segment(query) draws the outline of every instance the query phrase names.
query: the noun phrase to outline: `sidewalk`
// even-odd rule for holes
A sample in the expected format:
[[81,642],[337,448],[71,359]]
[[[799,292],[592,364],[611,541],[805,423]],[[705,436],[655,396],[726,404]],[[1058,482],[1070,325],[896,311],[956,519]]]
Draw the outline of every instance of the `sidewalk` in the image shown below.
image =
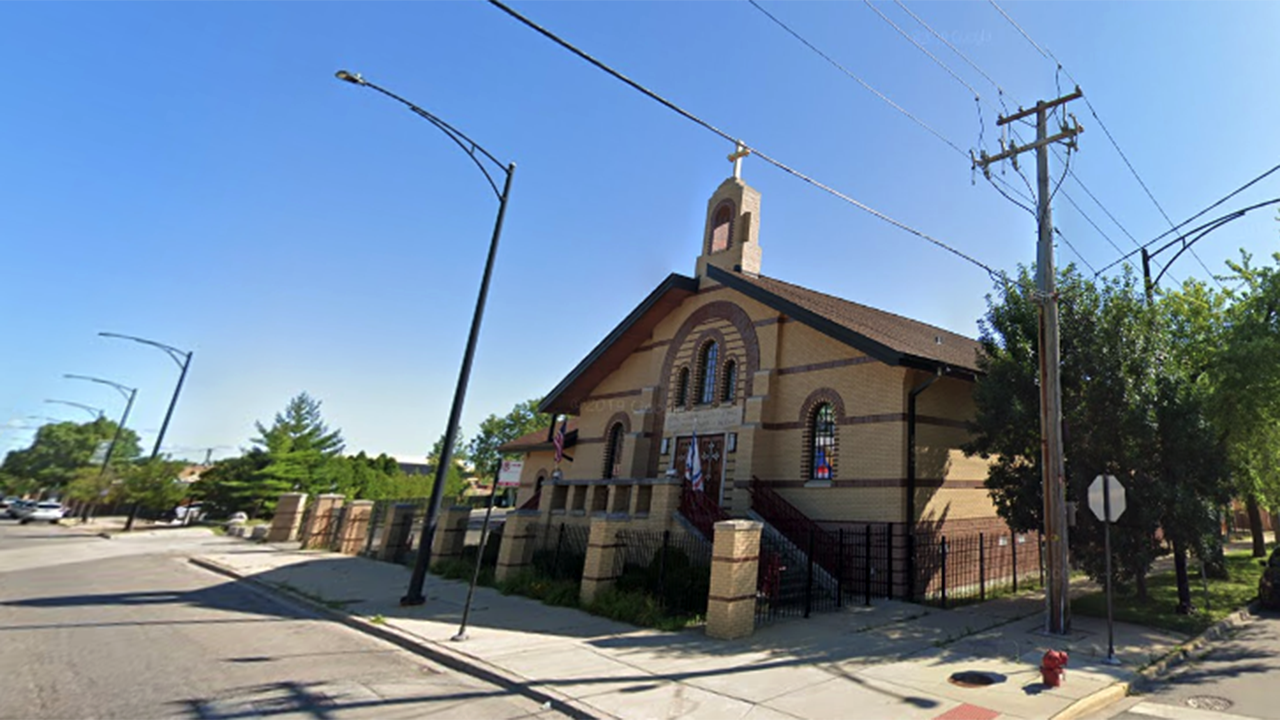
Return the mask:
[[[1116,651],[1123,664],[1116,668],[1100,663],[1106,652],[1106,622],[1084,617],[1073,618],[1074,632],[1067,640],[1041,635],[1043,600],[1037,597],[1008,598],[946,611],[891,600],[774,624],[741,641],[713,641],[696,629],[673,634],[648,630],[478,587],[466,642],[450,642],[458,629],[467,585],[428,576],[426,605],[403,609],[397,604],[409,581],[409,569],[394,564],[279,546],[245,543],[229,551],[192,558],[197,564],[306,598],[325,607],[350,613],[347,623],[415,645],[425,654],[505,680],[507,687],[552,698],[556,707],[575,715],[612,718],[882,718],[886,720],[1045,719],[1080,716],[1120,697],[1141,668],[1188,638],[1132,625],[1116,624]],[[1048,648],[1067,650],[1071,656],[1065,685],[1054,690],[1041,684],[1037,665]],[[981,671],[997,680],[990,687],[966,688],[947,681],[958,671]]]

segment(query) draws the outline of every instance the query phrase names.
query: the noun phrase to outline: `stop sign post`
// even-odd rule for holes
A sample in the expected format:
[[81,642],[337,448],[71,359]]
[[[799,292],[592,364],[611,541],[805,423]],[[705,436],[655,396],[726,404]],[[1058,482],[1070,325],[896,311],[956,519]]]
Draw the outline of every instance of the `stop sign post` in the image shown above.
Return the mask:
[[1091,510],[1104,526],[1104,534],[1106,589],[1108,636],[1108,654],[1104,662],[1113,665],[1121,664],[1114,654],[1114,647],[1110,527],[1123,513],[1126,507],[1125,490],[1122,484],[1112,475],[1098,475],[1088,488],[1088,503]]

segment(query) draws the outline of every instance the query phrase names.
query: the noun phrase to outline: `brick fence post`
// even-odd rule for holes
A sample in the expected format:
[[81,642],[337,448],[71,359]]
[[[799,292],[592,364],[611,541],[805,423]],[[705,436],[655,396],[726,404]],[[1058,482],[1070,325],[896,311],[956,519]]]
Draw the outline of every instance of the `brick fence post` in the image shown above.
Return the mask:
[[396,562],[400,560],[399,555],[405,550],[410,539],[414,517],[417,506],[410,503],[398,503],[387,507],[384,521],[386,528],[380,539],[380,543],[376,550],[376,556],[380,561]]
[[[502,582],[516,575],[528,566],[537,525],[541,515],[537,510],[516,510],[507,514],[504,524],[495,572],[495,580]],[[543,490],[550,494],[551,487],[547,487]]]
[[279,498],[270,527],[265,538],[267,542],[289,542],[297,539],[302,520],[307,497],[306,493],[285,493]]
[[591,522],[580,590],[580,602],[585,605],[591,603],[601,591],[613,586],[616,579],[615,561],[619,544],[617,538],[618,531],[627,526],[629,519],[625,514],[595,516]]
[[374,501],[368,500],[355,500],[349,506],[343,516],[342,523],[338,530],[338,551],[343,554],[353,555],[359,553],[363,548],[367,539]]
[[438,522],[435,534],[432,539],[432,558],[433,564],[439,562],[460,557],[464,548],[467,529],[471,513],[471,508],[462,506],[453,506],[444,510]]
[[706,635],[719,639],[735,639],[751,635],[754,630],[759,551],[762,526],[759,522],[744,520],[730,520],[715,523],[714,529],[713,552],[707,615]]
[[317,497],[312,511],[300,534],[301,549],[326,548],[331,538],[332,524],[335,520],[335,516],[341,508],[345,498],[340,494],[322,494]]

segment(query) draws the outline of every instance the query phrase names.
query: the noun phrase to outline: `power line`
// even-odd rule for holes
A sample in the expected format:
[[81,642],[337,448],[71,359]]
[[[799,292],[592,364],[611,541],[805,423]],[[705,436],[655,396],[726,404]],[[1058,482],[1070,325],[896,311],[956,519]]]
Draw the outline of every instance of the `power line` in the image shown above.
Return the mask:
[[998,4],[993,0],[989,0],[990,4],[1012,25],[1016,28],[1029,43],[1045,58],[1049,59],[1050,55],[1035,42]]
[[1094,267],[1088,261],[1061,232],[1061,231],[1054,227],[1054,232],[1066,245],[1085,265],[1091,271],[1095,271]]
[[893,0],[895,4],[911,17],[974,69],[996,88],[998,93],[1002,98],[1005,94],[1004,90],[996,81],[942,35],[909,9],[899,0]]
[[968,89],[975,99],[980,99],[980,93],[948,66],[930,52],[872,4],[870,0],[864,0],[864,4],[880,17],[913,45],[951,75],[955,80]]
[[[1148,197],[1172,229],[1177,229],[1172,220],[1150,190],[1101,118],[1086,94],[1083,98],[1088,109],[1130,172]],[[1038,44],[994,0],[988,0],[991,5],[1044,57],[1051,60],[1057,65],[1057,69],[1078,87],[1079,83],[1058,58],[1049,49]],[[1191,254],[1219,287],[1223,287],[1221,283],[1200,258],[1193,248]]]
[[1276,165],[1243,185],[1172,228],[1144,244],[1143,247],[1153,244],[1202,216],[1218,206],[1279,170],[1280,165]]
[[755,0],[749,0],[750,4],[780,27],[815,53],[893,108],[932,134],[946,144],[963,157],[969,157],[961,148],[938,131],[898,104],[810,42],[781,20],[764,8]]
[[487,0],[490,4],[599,69],[619,80],[658,103],[720,137],[741,147],[765,162],[844,201],[885,222],[939,247],[984,270],[994,279],[1005,275],[962,251],[928,234],[891,217],[775,159],[686,110],[614,69],[512,9],[499,0]]

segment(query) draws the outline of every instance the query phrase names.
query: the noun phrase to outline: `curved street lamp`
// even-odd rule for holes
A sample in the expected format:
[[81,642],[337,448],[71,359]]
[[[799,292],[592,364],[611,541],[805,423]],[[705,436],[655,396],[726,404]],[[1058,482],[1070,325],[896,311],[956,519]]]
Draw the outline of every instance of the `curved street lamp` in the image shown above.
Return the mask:
[[[90,376],[71,374],[64,374],[63,378],[83,380],[106,385],[114,388],[126,398],[126,405],[104,458],[99,473],[99,480],[105,476],[114,452],[126,424],[137,393],[137,388],[132,388],[116,382]],[[88,522],[91,502],[84,502],[80,512],[81,522]]]
[[[99,332],[98,336],[129,340],[158,348],[167,354],[181,369],[180,375],[150,456],[150,460],[156,459],[159,454],[162,442],[180,394],[194,351],[183,351],[172,346],[134,336],[108,332]],[[138,503],[133,503],[124,530],[131,531],[139,508]]]
[[78,408],[85,411],[91,415],[95,420],[105,416],[105,411],[101,409],[81,403],[69,401],[53,399],[45,399],[44,402],[51,404],[59,404]]
[[[515,163],[505,165],[463,133],[431,113],[365,79],[359,74],[341,70],[336,73],[337,79],[374,90],[400,103],[441,130],[467,154],[481,171],[498,198],[499,206],[462,364],[453,400],[441,454],[438,460],[424,525],[420,538],[418,552],[407,594],[399,601],[403,606],[420,605],[425,602],[423,587],[430,560],[431,541],[435,531],[448,468],[451,462],[484,309],[515,168]],[[502,171],[505,177],[500,191],[493,175],[484,161]]]
[[[1280,197],[1242,208],[1202,224],[1181,234],[1153,251],[1148,251],[1146,244],[1140,248],[1146,293],[1150,303],[1155,288],[1167,271],[1170,265],[1197,242],[1213,231],[1259,208],[1280,204]],[[1151,277],[1150,262],[1155,256],[1175,246],[1180,246],[1176,253],[1168,260],[1154,279]]]

